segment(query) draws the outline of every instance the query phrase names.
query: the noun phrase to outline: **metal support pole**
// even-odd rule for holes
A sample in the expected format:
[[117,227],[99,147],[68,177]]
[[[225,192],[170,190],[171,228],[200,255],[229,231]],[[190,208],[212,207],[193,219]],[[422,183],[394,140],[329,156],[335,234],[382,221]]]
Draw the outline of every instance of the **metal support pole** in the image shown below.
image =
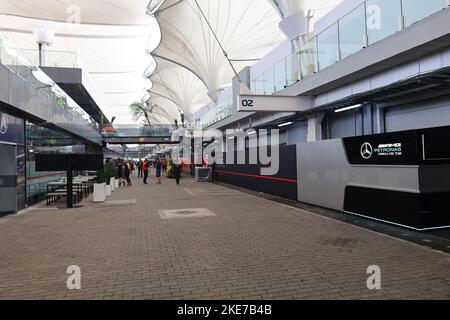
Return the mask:
[[68,158],[67,177],[67,208],[73,208],[73,179],[72,162],[72,158],[70,155]]
[[39,53],[39,66],[43,66],[43,47],[42,49],[43,44],[42,43],[38,43]]

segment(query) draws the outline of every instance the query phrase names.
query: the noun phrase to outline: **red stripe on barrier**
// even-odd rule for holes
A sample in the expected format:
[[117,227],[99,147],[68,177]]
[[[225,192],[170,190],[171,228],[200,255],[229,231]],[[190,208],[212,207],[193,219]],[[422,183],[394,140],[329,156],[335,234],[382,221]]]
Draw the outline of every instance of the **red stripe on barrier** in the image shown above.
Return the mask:
[[35,180],[44,178],[57,176],[60,175],[65,175],[66,173],[67,172],[63,172],[61,173],[57,173],[45,175],[32,177],[28,177],[25,179],[30,180]]
[[249,174],[239,173],[238,172],[222,171],[216,170],[215,172],[217,173],[234,175],[246,177],[250,177],[255,178],[269,180],[279,181],[283,182],[296,183],[298,182],[298,180],[282,178],[280,178],[269,176],[265,176]]

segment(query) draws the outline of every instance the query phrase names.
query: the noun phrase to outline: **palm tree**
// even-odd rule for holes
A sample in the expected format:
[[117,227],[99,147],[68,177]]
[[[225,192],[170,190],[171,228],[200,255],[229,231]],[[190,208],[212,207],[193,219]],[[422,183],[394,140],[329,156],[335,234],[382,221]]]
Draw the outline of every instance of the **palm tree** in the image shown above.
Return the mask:
[[142,117],[144,117],[145,118],[148,125],[149,126],[151,126],[150,117],[153,111],[153,105],[145,102],[135,102],[130,105],[130,111],[136,121]]

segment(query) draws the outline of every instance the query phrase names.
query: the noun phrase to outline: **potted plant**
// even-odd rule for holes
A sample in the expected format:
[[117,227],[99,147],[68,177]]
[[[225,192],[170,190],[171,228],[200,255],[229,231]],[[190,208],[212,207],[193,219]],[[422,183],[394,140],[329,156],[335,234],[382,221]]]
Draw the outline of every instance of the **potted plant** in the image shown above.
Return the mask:
[[105,170],[101,170],[97,172],[97,177],[96,182],[94,185],[94,189],[93,202],[97,203],[101,203],[105,201],[107,196],[106,195]]
[[105,166],[105,181],[107,184],[107,190],[106,190],[108,198],[111,194],[114,190],[115,189],[115,185],[116,171],[112,163],[107,163]]

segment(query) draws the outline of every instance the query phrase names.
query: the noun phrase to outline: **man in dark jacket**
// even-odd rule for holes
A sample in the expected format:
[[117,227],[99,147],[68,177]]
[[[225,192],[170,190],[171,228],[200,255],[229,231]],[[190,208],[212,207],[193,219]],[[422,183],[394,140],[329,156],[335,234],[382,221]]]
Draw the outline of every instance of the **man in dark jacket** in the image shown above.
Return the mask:
[[174,162],[173,173],[174,174],[176,181],[177,185],[181,184],[180,183],[181,176],[182,170],[182,166],[179,164],[175,164]]
[[138,175],[139,179],[141,177],[143,177],[143,163],[140,159],[138,163],[137,162],[138,171]]

